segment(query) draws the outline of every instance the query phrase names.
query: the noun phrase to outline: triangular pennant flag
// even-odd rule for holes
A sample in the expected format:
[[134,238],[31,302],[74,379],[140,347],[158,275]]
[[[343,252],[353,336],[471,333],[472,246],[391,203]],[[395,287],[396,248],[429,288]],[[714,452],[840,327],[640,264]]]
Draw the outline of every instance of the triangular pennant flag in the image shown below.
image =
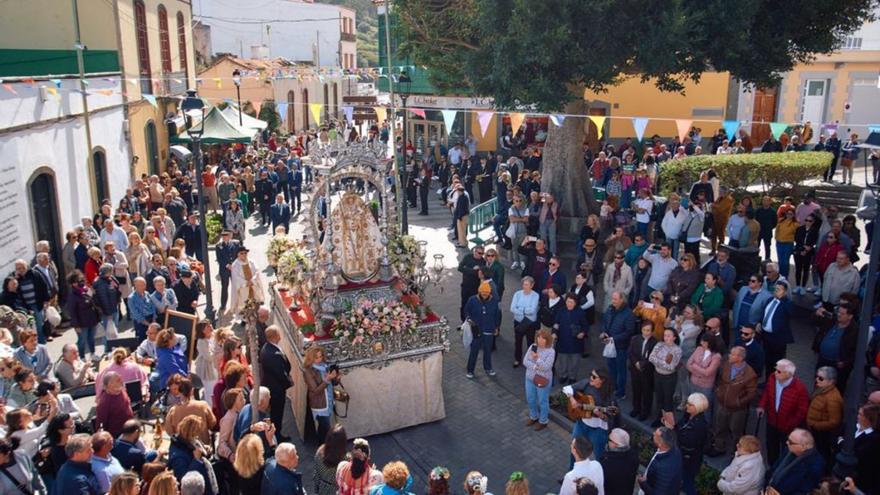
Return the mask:
[[426,113],[424,109],[413,108],[409,108],[408,110],[415,115],[422,117],[424,120],[426,117]]
[[57,97],[58,93],[57,88],[53,87],[46,87],[47,92],[48,92],[53,95],[56,95]]
[[557,127],[561,127],[566,117],[564,114],[553,114],[549,116],[550,119]]
[[353,122],[353,111],[355,109],[351,106],[343,106],[342,109],[345,115],[347,121],[351,123]]
[[488,129],[488,127],[494,115],[494,112],[488,111],[478,111],[478,121],[480,126],[481,132],[481,136],[484,137]]
[[773,137],[778,140],[784,132],[788,127],[788,124],[779,122],[771,122],[769,124]]
[[736,133],[740,126],[740,122],[732,120],[724,120],[723,123],[723,127],[724,129],[730,144],[732,145],[736,138]]
[[35,80],[32,78],[29,77],[22,80],[24,83],[28,84],[33,87],[35,84]]
[[279,103],[276,107],[278,113],[280,117],[280,120],[285,121],[288,109],[288,103]]
[[321,115],[323,104],[319,103],[309,103],[309,109],[317,125],[321,125]]
[[602,140],[603,134],[603,128],[606,117],[604,116],[589,116],[590,121],[592,121],[597,128],[598,134],[598,139]]
[[7,83],[4,83],[3,86],[6,90],[15,95],[17,95],[17,93],[11,84]]
[[213,78],[214,83],[215,81],[216,86],[218,89],[222,88],[222,82],[221,78],[217,77]]
[[451,132],[458,112],[455,110],[441,110],[441,112],[446,130],[448,135]]
[[59,79],[50,79],[50,83],[51,81],[55,86],[55,87],[60,89],[62,84],[62,81]]
[[633,127],[638,141],[642,141],[646,127],[649,121],[649,118],[639,117],[634,117],[632,120]]
[[511,126],[512,131],[515,135],[518,132],[523,123],[525,119],[525,114],[521,113],[511,112],[509,115]]
[[385,121],[386,119],[387,111],[385,107],[381,107],[377,106],[373,108],[377,117],[377,122],[381,123]]
[[679,139],[682,141],[689,131],[691,127],[693,121],[689,119],[676,119],[675,121],[677,129]]
[[128,78],[126,81],[130,84],[134,85],[138,85],[139,81],[137,78]]
[[872,124],[868,126],[869,134],[877,132],[880,133],[880,125],[876,124]]
[[256,116],[259,117],[261,106],[262,108],[262,102],[260,101],[255,101],[251,103],[256,113]]
[[143,98],[149,102],[154,108],[157,108],[157,103],[155,95],[143,94]]

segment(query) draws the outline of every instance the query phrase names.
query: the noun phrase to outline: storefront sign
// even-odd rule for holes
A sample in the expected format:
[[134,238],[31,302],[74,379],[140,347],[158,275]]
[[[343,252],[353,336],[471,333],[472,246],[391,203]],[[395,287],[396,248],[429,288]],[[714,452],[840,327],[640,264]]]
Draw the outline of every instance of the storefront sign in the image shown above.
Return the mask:
[[[407,100],[407,107],[431,109],[471,109],[490,110],[494,108],[494,100],[490,98],[458,96],[411,95]],[[399,96],[394,95],[401,107]]]

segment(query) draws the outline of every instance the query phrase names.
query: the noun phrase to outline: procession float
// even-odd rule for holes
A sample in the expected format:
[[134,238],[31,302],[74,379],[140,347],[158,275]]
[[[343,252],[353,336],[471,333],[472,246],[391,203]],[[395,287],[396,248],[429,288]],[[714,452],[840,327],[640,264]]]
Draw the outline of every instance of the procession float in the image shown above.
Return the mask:
[[301,220],[305,225],[303,238],[276,236],[269,245],[267,256],[277,275],[271,291],[273,315],[285,332],[285,351],[291,359],[294,385],[288,392],[298,433],[303,437],[309,413],[302,370],[304,352],[311,346],[319,345],[325,350],[327,363],[339,367],[348,402],[336,417],[351,437],[373,435],[445,418],[442,384],[443,355],[449,348],[448,323],[425,304],[422,296],[430,277],[425,262],[425,244],[399,232],[395,200],[389,181],[391,162],[385,158],[385,146],[363,143],[339,144],[317,150],[305,158],[315,174],[310,206]]

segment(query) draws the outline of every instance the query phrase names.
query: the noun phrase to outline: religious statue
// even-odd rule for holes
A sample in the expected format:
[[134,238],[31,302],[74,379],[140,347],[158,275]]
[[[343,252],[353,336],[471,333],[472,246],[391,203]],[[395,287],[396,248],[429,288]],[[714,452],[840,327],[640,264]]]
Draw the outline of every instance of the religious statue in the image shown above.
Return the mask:
[[341,267],[343,276],[352,281],[363,282],[376,274],[381,253],[381,234],[373,216],[362,198],[355,191],[347,191],[342,197],[340,202],[331,212],[333,252],[333,262]]

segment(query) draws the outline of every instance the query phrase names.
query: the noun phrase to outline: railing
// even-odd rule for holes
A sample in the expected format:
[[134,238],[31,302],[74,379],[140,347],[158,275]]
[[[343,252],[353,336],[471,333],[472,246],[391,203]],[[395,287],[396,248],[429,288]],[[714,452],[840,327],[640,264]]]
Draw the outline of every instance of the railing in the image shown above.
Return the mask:
[[352,33],[346,33],[342,32],[341,34],[340,32],[340,37],[341,41],[350,42],[356,42],[357,38],[356,39],[356,34]]
[[496,215],[497,205],[497,197],[472,208],[469,213],[468,220],[468,232],[474,236],[469,241],[479,245],[483,245],[486,241],[479,237],[479,233],[492,225]]

